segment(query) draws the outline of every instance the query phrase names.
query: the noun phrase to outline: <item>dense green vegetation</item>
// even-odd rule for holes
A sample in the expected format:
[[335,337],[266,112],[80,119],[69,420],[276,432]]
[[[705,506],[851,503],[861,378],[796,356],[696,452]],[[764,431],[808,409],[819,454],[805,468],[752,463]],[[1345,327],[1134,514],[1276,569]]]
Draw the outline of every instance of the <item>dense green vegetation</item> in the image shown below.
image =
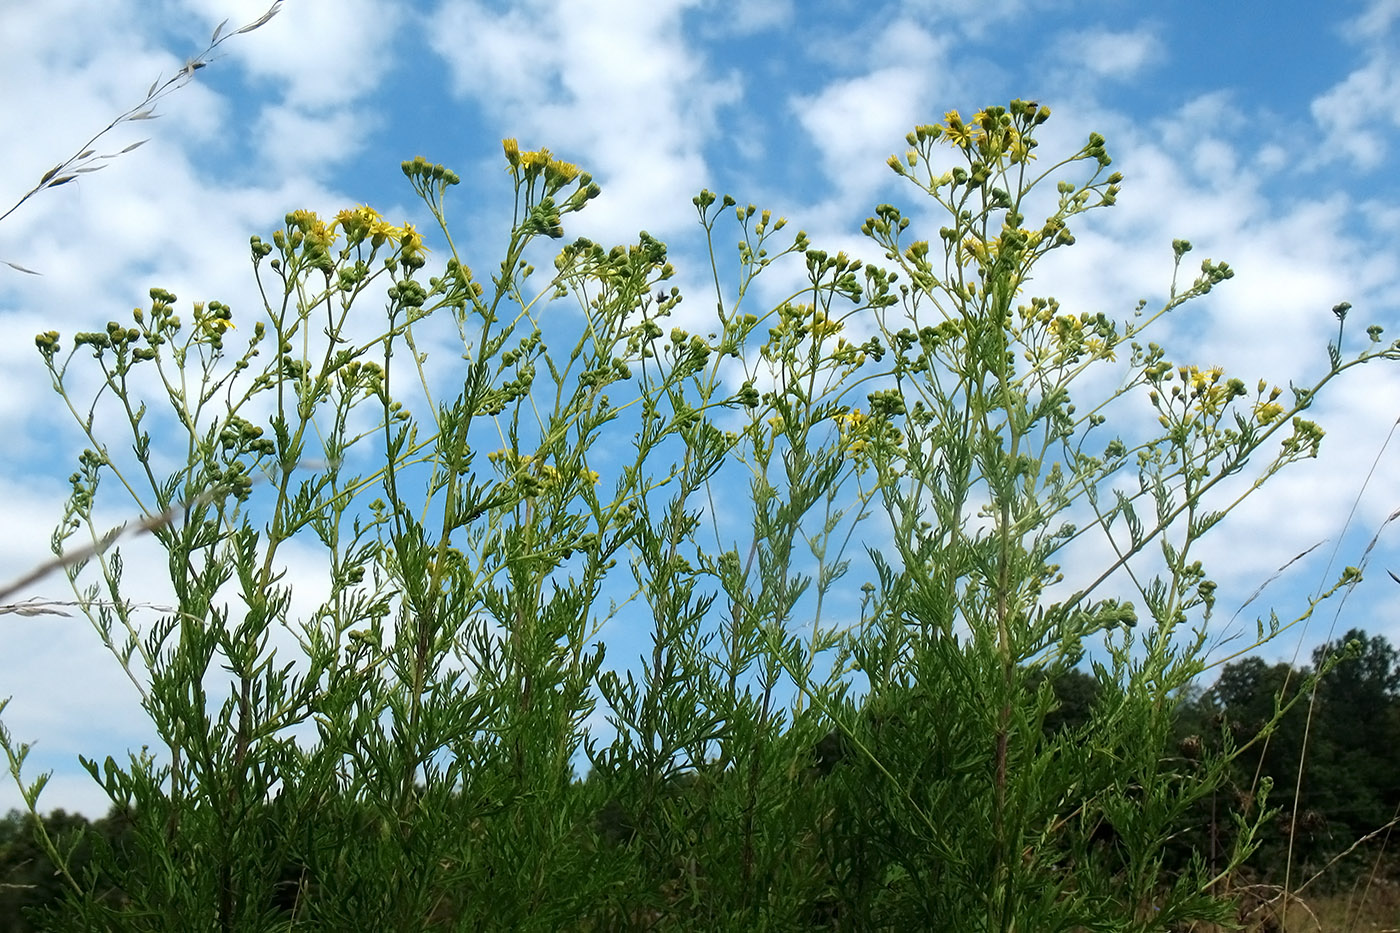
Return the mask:
[[[1212,746],[1245,745],[1219,794],[1253,800],[1251,788],[1262,775],[1274,778],[1276,816],[1259,831],[1260,846],[1243,877],[1253,884],[1284,885],[1291,843],[1295,888],[1314,877],[1308,894],[1327,894],[1375,872],[1400,882],[1400,862],[1385,853],[1385,832],[1400,811],[1400,653],[1383,638],[1354,630],[1314,654],[1319,661],[1339,651],[1345,656],[1320,683],[1315,702],[1296,705],[1264,736],[1278,696],[1295,696],[1312,671],[1245,657],[1226,666],[1215,684],[1181,705],[1174,740],[1161,750],[1162,761],[1187,768]],[[805,767],[795,768],[782,807],[790,836],[785,865],[755,866],[769,881],[801,886],[807,917],[789,917],[794,927],[863,929],[893,897],[903,874],[935,870],[918,837],[891,819],[879,796],[880,777],[855,747],[865,743],[885,766],[902,766],[935,784],[949,762],[917,737],[931,732],[928,700],[912,695],[900,701],[873,698],[861,705],[860,728],[848,738],[833,730],[809,749]],[[641,917],[623,917],[623,904],[647,903],[658,916],[681,903],[700,927],[712,866],[693,861],[695,852],[712,852],[735,825],[714,785],[727,777],[700,771],[677,775],[644,801],[596,770],[571,786],[555,819],[573,828],[562,840],[574,852],[558,854],[563,861],[585,860],[651,895],[617,892],[618,907],[600,906],[580,927],[646,926]],[[0,827],[0,929],[21,933],[42,928],[43,909],[61,904],[65,890],[50,858],[34,837],[34,817],[12,810]],[[42,820],[61,850],[74,853],[69,867],[107,879],[127,873],[130,820],[118,810],[95,822],[57,809]],[[290,918],[319,895],[318,877],[336,870],[338,856],[329,846],[307,848],[268,842],[263,890],[269,920]],[[1057,705],[1046,718],[1047,745],[1080,737],[1108,684],[1082,670],[1070,670],[1053,683]],[[1229,806],[1214,797],[1203,802],[1198,832],[1185,834],[1164,849],[1167,870],[1179,870],[1196,853],[1208,860],[1227,847]],[[313,812],[317,822],[344,821],[347,825],[326,831],[326,839],[347,839],[376,819],[345,801],[326,801]],[[1110,820],[1104,817],[1090,835],[1095,846],[1108,853],[1124,843]],[[483,875],[509,884],[509,866],[491,866]],[[106,893],[114,905],[126,900],[117,887]],[[1300,756],[1309,729],[1306,763]],[[1303,775],[1295,806],[1294,783]],[[476,896],[492,897],[489,886]]]
[[[1394,656],[1386,643],[1368,639],[1355,656],[1322,651],[1288,691],[1318,691],[1326,738],[1303,743],[1296,708],[1274,709],[1281,672],[1245,660],[1197,697],[1217,587],[1195,553],[1246,495],[1318,449],[1324,430],[1303,416],[1336,377],[1400,354],[1373,326],[1359,349],[1346,345],[1344,304],[1326,372],[1305,388],[1173,362],[1153,337],[1165,316],[1232,278],[1228,264],[1208,259],[1185,280],[1186,240],[1171,243],[1175,271],[1158,307],[1116,320],[1031,293],[1034,266],[1076,243],[1070,227],[1117,200],[1122,182],[1099,134],[1058,157],[1036,152],[1049,108],[1019,100],[912,130],[889,165],[922,199],[912,213],[881,203],[861,228],[887,267],[820,249],[769,211],[703,190],[693,201],[710,249],[715,314],[693,333],[668,321],[683,298],[665,245],[643,231],[633,245],[553,244],[600,189],[577,165],[503,141],[516,202],[502,260],[480,279],[453,243],[444,206],[458,175],[418,157],[401,168],[440,226],[438,266],[423,233],[361,205],[327,220],[301,209],[249,250],[263,305],[252,314],[211,299],[179,314],[175,295],[153,287],[150,306],[95,331],[35,338],[53,385],[87,437],[53,547],[94,632],[128,674],[160,743],[126,760],[83,761],[115,805],[107,821],[38,820],[43,780],[24,776],[28,747],[0,727],[0,740],[30,813],[9,823],[13,896],[50,902],[42,929],[170,931],[503,929],[1109,931],[1185,930],[1236,916],[1235,882],[1255,855],[1265,871],[1309,870],[1393,808]],[[98,516],[114,492],[161,548],[168,607],[130,598],[131,567]],[[315,609],[294,611],[287,551],[325,560]],[[1285,860],[1276,807],[1295,773],[1309,777],[1286,838],[1309,842]],[[643,657],[605,660],[607,624],[639,626]],[[757,303],[776,266],[786,298]],[[1321,600],[1361,579],[1349,566]],[[718,251],[738,231],[737,270]],[[1356,716],[1380,697],[1386,714]]]

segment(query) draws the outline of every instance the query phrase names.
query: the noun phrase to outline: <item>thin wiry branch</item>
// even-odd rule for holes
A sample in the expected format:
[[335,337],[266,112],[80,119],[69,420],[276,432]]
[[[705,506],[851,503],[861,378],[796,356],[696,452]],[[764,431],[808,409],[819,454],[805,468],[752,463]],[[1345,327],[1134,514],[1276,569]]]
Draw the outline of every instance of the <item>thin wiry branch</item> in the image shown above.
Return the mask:
[[[234,32],[224,34],[225,21],[214,30],[208,46],[197,56],[188,60],[182,68],[163,82],[159,76],[152,83],[142,101],[119,115],[82,145],[76,153],[46,171],[35,185],[0,215],[0,221],[4,220],[32,197],[42,190],[55,188],[73,181],[81,175],[100,171],[111,160],[128,153],[143,145],[149,139],[141,139],[115,152],[99,154],[93,146],[108,133],[122,123],[156,119],[155,105],[168,94],[188,83],[199,69],[205,68],[213,51],[229,38],[255,30],[268,22],[280,11],[282,0],[277,0],[262,16]],[[40,273],[14,262],[0,260],[16,271],[36,275]]]

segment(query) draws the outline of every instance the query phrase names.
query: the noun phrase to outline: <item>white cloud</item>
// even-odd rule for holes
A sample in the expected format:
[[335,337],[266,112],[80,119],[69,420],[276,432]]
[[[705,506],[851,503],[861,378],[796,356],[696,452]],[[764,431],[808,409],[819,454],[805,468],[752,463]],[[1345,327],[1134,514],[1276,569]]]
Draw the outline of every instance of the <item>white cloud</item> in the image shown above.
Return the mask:
[[[404,6],[385,0],[292,0],[282,3],[279,14],[254,32],[233,38],[215,54],[232,56],[253,74],[272,84],[285,102],[305,108],[332,107],[349,103],[375,89],[391,62],[387,51],[404,19]],[[185,0],[190,8],[204,15],[212,27],[227,16],[226,33],[258,19],[271,5],[265,0]]]
[[[868,53],[864,72],[851,77],[835,77],[811,95],[792,95],[787,102],[820,155],[825,183],[820,201],[803,209],[803,225],[825,249],[839,237],[851,242],[852,215],[866,216],[877,200],[876,192],[896,179],[885,162],[890,154],[902,154],[906,147],[904,136],[917,124],[928,121],[934,102],[943,103],[959,96],[960,86],[946,62],[947,42],[906,18],[872,26],[869,40],[860,47],[881,51]],[[893,66],[882,64],[889,59],[909,63]],[[852,243],[854,255],[863,255],[860,244]]]
[[1024,16],[1037,3],[1045,0],[1004,0],[998,3],[987,3],[980,0],[904,0],[902,8],[912,15],[950,21],[971,38],[976,39],[984,38],[995,25]]
[[1390,137],[1400,124],[1400,116],[1393,108],[1378,106],[1378,102],[1393,100],[1400,94],[1400,63],[1388,51],[1374,51],[1362,66],[1349,73],[1345,79],[1314,100],[1310,107],[1312,115],[1323,135],[1318,154],[1323,163],[1334,161],[1341,156],[1347,157],[1360,169],[1373,170],[1384,164],[1389,152]]
[[1362,14],[1347,22],[1343,28],[1343,35],[1361,39],[1384,39],[1391,27],[1400,17],[1400,0],[1374,0]]
[[869,184],[857,184],[856,179],[883,178],[889,172],[884,163],[890,152],[902,146],[902,138],[918,121],[919,112],[915,92],[921,77],[915,69],[895,67],[882,69],[854,78],[832,82],[814,96],[796,98],[792,103],[800,122],[822,154],[824,172],[830,180],[845,188],[867,189]]
[[1386,103],[1400,96],[1400,58],[1394,53],[1397,41],[1393,26],[1400,15],[1400,3],[1395,0],[1376,0],[1363,14],[1346,22],[1341,29],[1343,36],[1363,48],[1361,63],[1336,84],[1312,100],[1310,110],[1322,138],[1310,163],[1323,165],[1345,158],[1364,171],[1376,170],[1385,163],[1400,126],[1400,111]]
[[431,18],[429,42],[449,65],[456,93],[473,99],[485,110],[502,136],[515,136],[530,149],[545,146],[593,174],[605,191],[581,221],[601,239],[630,239],[644,225],[663,236],[692,222],[693,210],[684,192],[695,192],[708,181],[703,148],[716,131],[719,108],[737,99],[739,89],[731,78],[712,76],[681,28],[683,15],[694,2],[621,2],[604,5],[581,17],[559,0],[536,0],[499,13],[478,2],[445,2]]
[[1123,31],[1092,29],[1062,35],[1055,43],[1053,55],[1060,65],[1076,72],[1120,81],[1133,77],[1146,68],[1162,59],[1164,51],[1160,41],[1151,29],[1144,26],[1133,30]]
[[746,35],[782,27],[790,23],[794,14],[794,0],[764,0],[758,3],[751,0],[714,0],[706,5],[708,23],[717,23],[721,31],[739,35]]
[[268,167],[274,175],[283,177],[304,172],[308,155],[314,152],[316,161],[322,165],[338,164],[354,157],[364,146],[373,127],[379,120],[367,120],[364,115],[343,109],[323,114],[312,114],[290,107],[268,106],[260,115],[257,132],[261,138],[261,151],[266,154]]

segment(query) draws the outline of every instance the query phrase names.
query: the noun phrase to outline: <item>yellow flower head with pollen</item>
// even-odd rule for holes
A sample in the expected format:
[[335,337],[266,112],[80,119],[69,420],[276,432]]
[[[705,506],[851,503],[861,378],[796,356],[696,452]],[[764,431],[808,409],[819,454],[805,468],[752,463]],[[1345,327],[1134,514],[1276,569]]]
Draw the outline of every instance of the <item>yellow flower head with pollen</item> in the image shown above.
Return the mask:
[[945,123],[941,128],[943,132],[943,140],[953,146],[966,150],[972,147],[980,130],[974,125],[965,124],[957,110],[953,110],[945,113]]
[[421,234],[411,223],[406,221],[397,231],[400,244],[405,255],[417,256],[424,252],[430,251],[425,245]]
[[849,412],[833,416],[840,430],[842,449],[848,454],[858,457],[868,449],[869,417],[859,409],[853,409]]
[[287,226],[299,230],[310,246],[329,252],[337,236],[334,223],[327,225],[315,212],[304,209],[298,209],[287,215]]
[[548,193],[556,192],[579,177],[583,173],[578,166],[555,158],[548,148],[522,152],[516,139],[508,138],[501,141],[507,162],[507,171],[518,180],[522,179],[529,183],[543,176]]
[[384,225],[378,211],[367,205],[362,204],[354,208],[345,209],[338,212],[330,227],[332,233],[338,228],[344,232],[348,243],[352,245],[362,242],[365,238],[371,235],[377,225]]

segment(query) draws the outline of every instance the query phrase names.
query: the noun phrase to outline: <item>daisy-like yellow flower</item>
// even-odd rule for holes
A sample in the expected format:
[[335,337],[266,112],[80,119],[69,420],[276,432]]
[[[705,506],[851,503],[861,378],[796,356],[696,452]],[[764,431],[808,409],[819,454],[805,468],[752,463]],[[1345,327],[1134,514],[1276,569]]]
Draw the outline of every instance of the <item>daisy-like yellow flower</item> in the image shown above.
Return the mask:
[[520,161],[528,176],[539,172],[546,168],[553,159],[548,148],[539,150],[521,153]]
[[1096,338],[1090,338],[1084,342],[1084,347],[1087,352],[1101,358],[1111,361],[1116,361],[1116,352],[1105,343],[1102,339]]
[[855,432],[860,430],[868,420],[868,416],[857,408],[850,411],[832,416],[843,432]]
[[830,319],[823,311],[814,311],[812,316],[811,331],[815,339],[820,340],[840,332],[843,328],[841,322]]
[[962,243],[961,251],[966,261],[975,261],[984,266],[989,265],[995,261],[1000,251],[1000,236],[984,242],[980,237],[969,237]]
[[552,159],[547,166],[547,173],[550,177],[550,181],[561,186],[572,182],[581,172],[578,166],[572,163]]
[[971,148],[979,131],[976,127],[963,123],[959,112],[955,110],[946,113],[943,128],[943,139],[951,145],[967,150]]
[[1269,425],[1280,418],[1285,410],[1283,406],[1275,402],[1259,402],[1254,408],[1255,415],[1260,425]]
[[301,209],[292,212],[288,217],[288,224],[300,230],[305,238],[314,246],[329,250],[336,237],[334,224],[328,225],[313,211]]
[[869,425],[869,417],[859,409],[853,409],[846,413],[835,415],[833,419],[837,424],[840,431],[842,449],[849,454],[858,455],[864,452],[868,446],[867,436]]
[[361,204],[354,208],[345,209],[338,212],[330,227],[332,235],[337,228],[343,231],[348,242],[353,245],[362,241],[372,233],[376,223],[382,223],[382,219],[375,209],[367,205]]
[[1022,135],[1013,128],[1008,130],[1010,137],[1007,150],[1012,165],[1036,159],[1036,157]]
[[399,230],[399,242],[406,254],[415,255],[429,251],[424,244],[423,237],[410,222],[405,222]]
[[398,242],[402,237],[404,232],[401,228],[388,223],[381,218],[377,218],[371,222],[369,233],[372,247],[377,249],[387,241]]
[[1213,367],[1204,371],[1192,366],[1189,371],[1189,383],[1193,392],[1199,395],[1204,393],[1212,386],[1217,383],[1223,374],[1223,369],[1219,367]]

